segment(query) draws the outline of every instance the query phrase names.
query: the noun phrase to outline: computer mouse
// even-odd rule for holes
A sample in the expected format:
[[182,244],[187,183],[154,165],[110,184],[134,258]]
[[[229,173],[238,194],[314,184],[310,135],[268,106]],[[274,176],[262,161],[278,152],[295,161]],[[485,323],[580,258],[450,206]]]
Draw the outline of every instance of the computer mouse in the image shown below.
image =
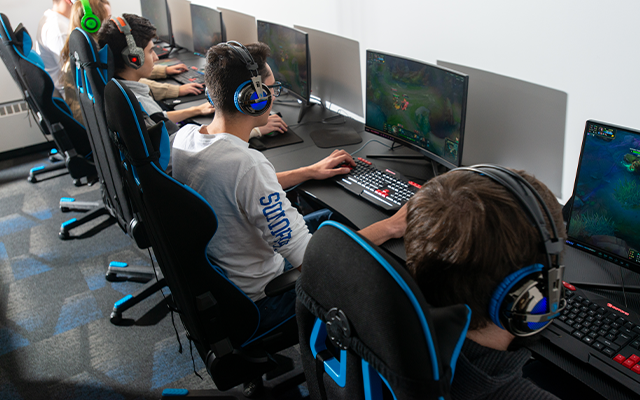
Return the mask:
[[260,151],[266,150],[266,147],[263,142],[259,140],[260,139],[254,137],[254,138],[249,139],[249,147],[257,150]]

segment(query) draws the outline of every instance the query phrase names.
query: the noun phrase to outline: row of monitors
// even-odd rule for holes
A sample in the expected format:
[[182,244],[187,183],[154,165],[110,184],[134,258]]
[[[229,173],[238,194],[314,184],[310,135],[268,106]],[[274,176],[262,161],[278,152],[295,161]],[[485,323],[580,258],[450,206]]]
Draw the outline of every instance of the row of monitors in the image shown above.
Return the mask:
[[[468,76],[443,67],[367,49],[366,57],[365,127],[367,131],[401,143],[418,151],[427,157],[449,168],[461,166],[468,86]],[[267,60],[277,80],[293,95],[306,104],[310,103],[312,89],[318,89],[314,95],[348,109],[354,104],[362,106],[359,43],[307,28],[298,29],[263,21],[257,21],[257,39],[271,47],[271,55]],[[227,40],[224,23],[220,12],[211,8],[190,4],[194,52],[204,56],[210,47]],[[142,14],[155,25],[161,40],[173,44],[169,8],[165,0],[141,0]],[[314,77],[320,77],[312,87],[310,40],[314,54],[314,69],[319,68]]]

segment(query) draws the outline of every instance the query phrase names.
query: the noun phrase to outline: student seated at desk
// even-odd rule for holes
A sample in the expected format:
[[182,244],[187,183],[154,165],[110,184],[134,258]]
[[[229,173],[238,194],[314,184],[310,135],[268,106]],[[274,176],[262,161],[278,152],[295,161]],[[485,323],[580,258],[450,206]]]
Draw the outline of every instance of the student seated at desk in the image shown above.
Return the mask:
[[[98,34],[98,43],[101,48],[108,44],[114,56],[115,77],[122,80],[135,95],[145,112],[155,122],[167,119],[175,124],[191,117],[212,114],[215,109],[207,103],[182,110],[165,112],[155,100],[148,85],[139,81],[152,75],[154,64],[158,59],[153,48],[153,39],[156,35],[156,28],[145,18],[132,14],[123,14],[122,17],[113,18],[102,25]],[[127,41],[128,33],[132,37],[136,47],[130,46]],[[124,49],[129,51],[129,56],[123,54]]]
[[[404,237],[407,256],[407,267],[422,291],[428,303],[436,307],[465,303],[472,309],[470,326],[457,363],[451,393],[453,399],[555,399],[557,398],[523,377],[522,367],[531,359],[531,353],[522,346],[522,340],[511,332],[514,328],[503,321],[497,324],[495,303],[491,299],[500,297],[499,285],[510,282],[507,276],[518,277],[514,273],[530,266],[536,271],[536,263],[545,264],[547,255],[541,251],[542,239],[524,208],[507,188],[478,173],[469,171],[451,171],[429,181],[407,204],[407,229]],[[534,177],[522,171],[515,171],[536,189],[548,207],[562,245],[566,237],[560,206],[551,191]],[[540,329],[541,325],[534,323],[523,328]],[[545,214],[546,226],[551,233],[550,222]],[[560,255],[550,257],[558,265]],[[535,312],[537,304],[529,314],[544,314]],[[517,288],[520,281],[519,277],[513,283]],[[563,247],[554,247],[558,252]]]
[[[179,74],[186,71],[187,67],[183,64],[168,66],[170,67],[154,65],[150,78],[151,79],[141,78],[139,82],[147,84],[150,88],[154,98],[157,100],[201,93],[203,89],[202,85],[194,83],[183,85],[174,85],[167,83],[156,82],[152,79],[165,79],[169,75]],[[65,100],[71,109],[75,119],[83,123],[83,118],[78,101],[75,84],[75,67],[71,65],[69,58],[69,39],[68,36],[60,55],[60,60],[62,67],[62,83],[64,86]],[[104,24],[108,21],[111,16],[111,8],[108,0],[87,0],[92,11],[100,21]],[[70,17],[69,34],[76,28],[81,28],[81,22],[85,14],[83,5],[81,1],[76,1],[72,7]],[[98,43],[97,33],[88,33]]]
[[[288,269],[300,267],[312,231],[317,227],[319,220],[327,217],[327,212],[320,211],[304,217],[289,203],[283,188],[289,188],[310,179],[325,179],[350,172],[348,167],[336,168],[344,163],[356,166],[351,156],[345,150],[336,150],[324,159],[310,166],[278,173],[262,153],[248,148],[248,141],[253,128],[267,123],[273,100],[279,92],[273,74],[266,61],[270,48],[263,43],[251,44],[244,47],[235,41],[214,46],[208,50],[205,81],[211,101],[216,105],[216,113],[210,125],[200,126],[186,125],[176,135],[172,151],[174,178],[196,190],[211,204],[218,218],[218,228],[209,245],[207,252],[214,265],[222,267],[229,278],[255,302],[261,314],[259,332],[264,332],[295,314],[295,290],[276,297],[266,297],[264,290],[268,282]],[[375,243],[380,244],[391,238],[402,237],[405,225],[404,207],[396,215],[363,229],[361,233]],[[252,83],[252,77],[264,92],[263,100],[255,102],[248,99],[260,100]],[[234,99],[236,91],[241,85],[237,107]]]

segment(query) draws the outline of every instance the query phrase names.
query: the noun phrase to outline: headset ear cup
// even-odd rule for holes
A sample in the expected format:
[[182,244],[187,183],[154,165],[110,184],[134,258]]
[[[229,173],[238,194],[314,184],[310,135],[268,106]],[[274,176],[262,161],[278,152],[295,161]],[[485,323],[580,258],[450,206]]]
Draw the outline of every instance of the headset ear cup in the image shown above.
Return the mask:
[[538,275],[544,268],[542,264],[534,264],[521,269],[507,276],[498,286],[495,290],[489,303],[489,316],[494,323],[501,328],[508,330],[508,328],[503,326],[501,319],[501,317],[505,317],[504,314],[506,307],[504,303],[509,293],[512,292],[517,283],[521,281],[530,275]]
[[89,33],[93,33],[97,32],[100,28],[101,24],[101,21],[93,14],[88,14],[84,16],[83,17],[81,21],[81,25],[84,30]]
[[250,103],[250,101],[258,99],[258,95],[254,89],[250,81],[246,81],[239,86],[234,95],[234,102],[237,109],[244,114],[254,116],[260,116],[269,110],[272,100],[269,88],[263,84],[262,87],[263,91],[269,95],[266,100],[256,103]]

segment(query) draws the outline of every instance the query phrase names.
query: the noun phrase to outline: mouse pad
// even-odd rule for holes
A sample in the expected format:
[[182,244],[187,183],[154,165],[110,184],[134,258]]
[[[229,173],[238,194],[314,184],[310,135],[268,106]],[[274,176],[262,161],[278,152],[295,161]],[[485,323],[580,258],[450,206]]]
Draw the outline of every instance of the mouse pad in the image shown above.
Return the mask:
[[318,148],[329,148],[350,145],[360,143],[362,140],[361,136],[352,128],[345,126],[339,127],[324,128],[312,131],[310,136]]
[[298,143],[303,142],[303,139],[298,136],[293,130],[289,128],[286,132],[273,136],[263,136],[259,138],[259,141],[263,143],[266,149],[276,148],[279,147]]

